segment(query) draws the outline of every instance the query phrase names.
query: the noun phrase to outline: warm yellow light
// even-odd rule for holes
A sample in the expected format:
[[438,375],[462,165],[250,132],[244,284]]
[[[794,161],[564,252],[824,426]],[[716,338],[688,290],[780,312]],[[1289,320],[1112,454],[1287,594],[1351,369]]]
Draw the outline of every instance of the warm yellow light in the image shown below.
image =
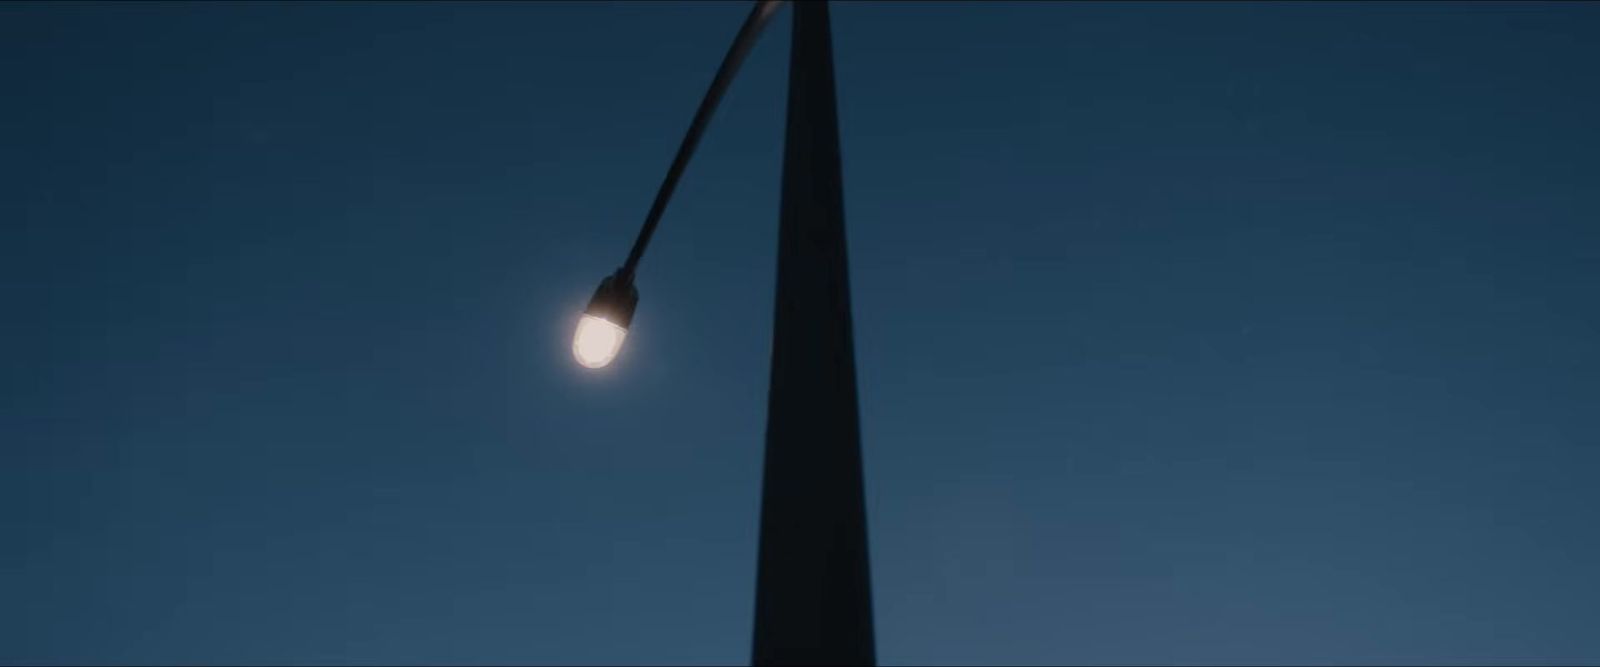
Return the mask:
[[627,330],[602,318],[587,314],[583,315],[577,328],[573,343],[573,354],[581,365],[588,368],[599,368],[608,365],[619,352],[626,334]]

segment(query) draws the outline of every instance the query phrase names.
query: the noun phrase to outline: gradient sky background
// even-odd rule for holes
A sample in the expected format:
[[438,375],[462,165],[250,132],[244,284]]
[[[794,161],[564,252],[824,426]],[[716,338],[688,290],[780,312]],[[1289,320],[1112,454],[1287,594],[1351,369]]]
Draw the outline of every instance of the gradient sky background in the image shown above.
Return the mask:
[[[789,20],[778,18],[732,88],[641,269],[639,316],[621,359],[602,373],[583,372],[569,356],[570,329],[596,282],[622,260],[670,156],[746,5],[706,2],[631,4],[0,4],[0,398],[0,660],[9,663],[740,663],[748,660]],[[1600,663],[1600,483],[1600,4],[880,4],[840,4],[834,16],[880,661],[887,663]]]

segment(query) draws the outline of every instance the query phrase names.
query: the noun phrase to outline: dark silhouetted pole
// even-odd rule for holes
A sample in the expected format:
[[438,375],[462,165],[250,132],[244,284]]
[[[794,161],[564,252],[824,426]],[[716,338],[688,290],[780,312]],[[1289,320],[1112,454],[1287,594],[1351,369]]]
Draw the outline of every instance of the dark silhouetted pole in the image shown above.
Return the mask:
[[[763,484],[752,661],[757,665],[874,665],[875,655],[862,467],[845,240],[839,143],[828,7],[823,0],[792,1],[794,11],[779,238],[779,258]],[[675,189],[724,92],[780,1],[759,0],[752,8],[695,115],[624,264],[597,287],[574,338],[574,354],[583,366],[605,367],[617,353],[639,298],[633,283],[636,269]]]
[[840,157],[828,5],[820,0],[792,1],[793,32],[780,218],[778,273],[761,516],[753,654],[755,665],[875,664],[875,654],[850,302],[847,274]]

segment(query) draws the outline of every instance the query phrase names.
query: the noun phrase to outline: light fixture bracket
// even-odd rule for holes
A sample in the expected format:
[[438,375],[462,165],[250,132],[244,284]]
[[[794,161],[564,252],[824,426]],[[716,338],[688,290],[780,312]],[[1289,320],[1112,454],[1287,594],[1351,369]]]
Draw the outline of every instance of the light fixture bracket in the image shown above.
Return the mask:
[[619,269],[617,272],[603,279],[591,298],[584,314],[601,318],[624,329],[629,327],[639,298],[637,290],[633,284],[632,276]]

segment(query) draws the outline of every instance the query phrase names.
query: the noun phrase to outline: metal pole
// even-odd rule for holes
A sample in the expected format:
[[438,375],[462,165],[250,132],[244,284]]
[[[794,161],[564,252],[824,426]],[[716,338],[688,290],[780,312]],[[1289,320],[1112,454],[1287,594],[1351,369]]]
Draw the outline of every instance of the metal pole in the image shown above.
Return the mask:
[[850,302],[847,275],[840,158],[828,7],[822,0],[793,1],[793,31],[780,218],[778,273],[762,501],[753,654],[754,665],[875,665],[875,653]]

